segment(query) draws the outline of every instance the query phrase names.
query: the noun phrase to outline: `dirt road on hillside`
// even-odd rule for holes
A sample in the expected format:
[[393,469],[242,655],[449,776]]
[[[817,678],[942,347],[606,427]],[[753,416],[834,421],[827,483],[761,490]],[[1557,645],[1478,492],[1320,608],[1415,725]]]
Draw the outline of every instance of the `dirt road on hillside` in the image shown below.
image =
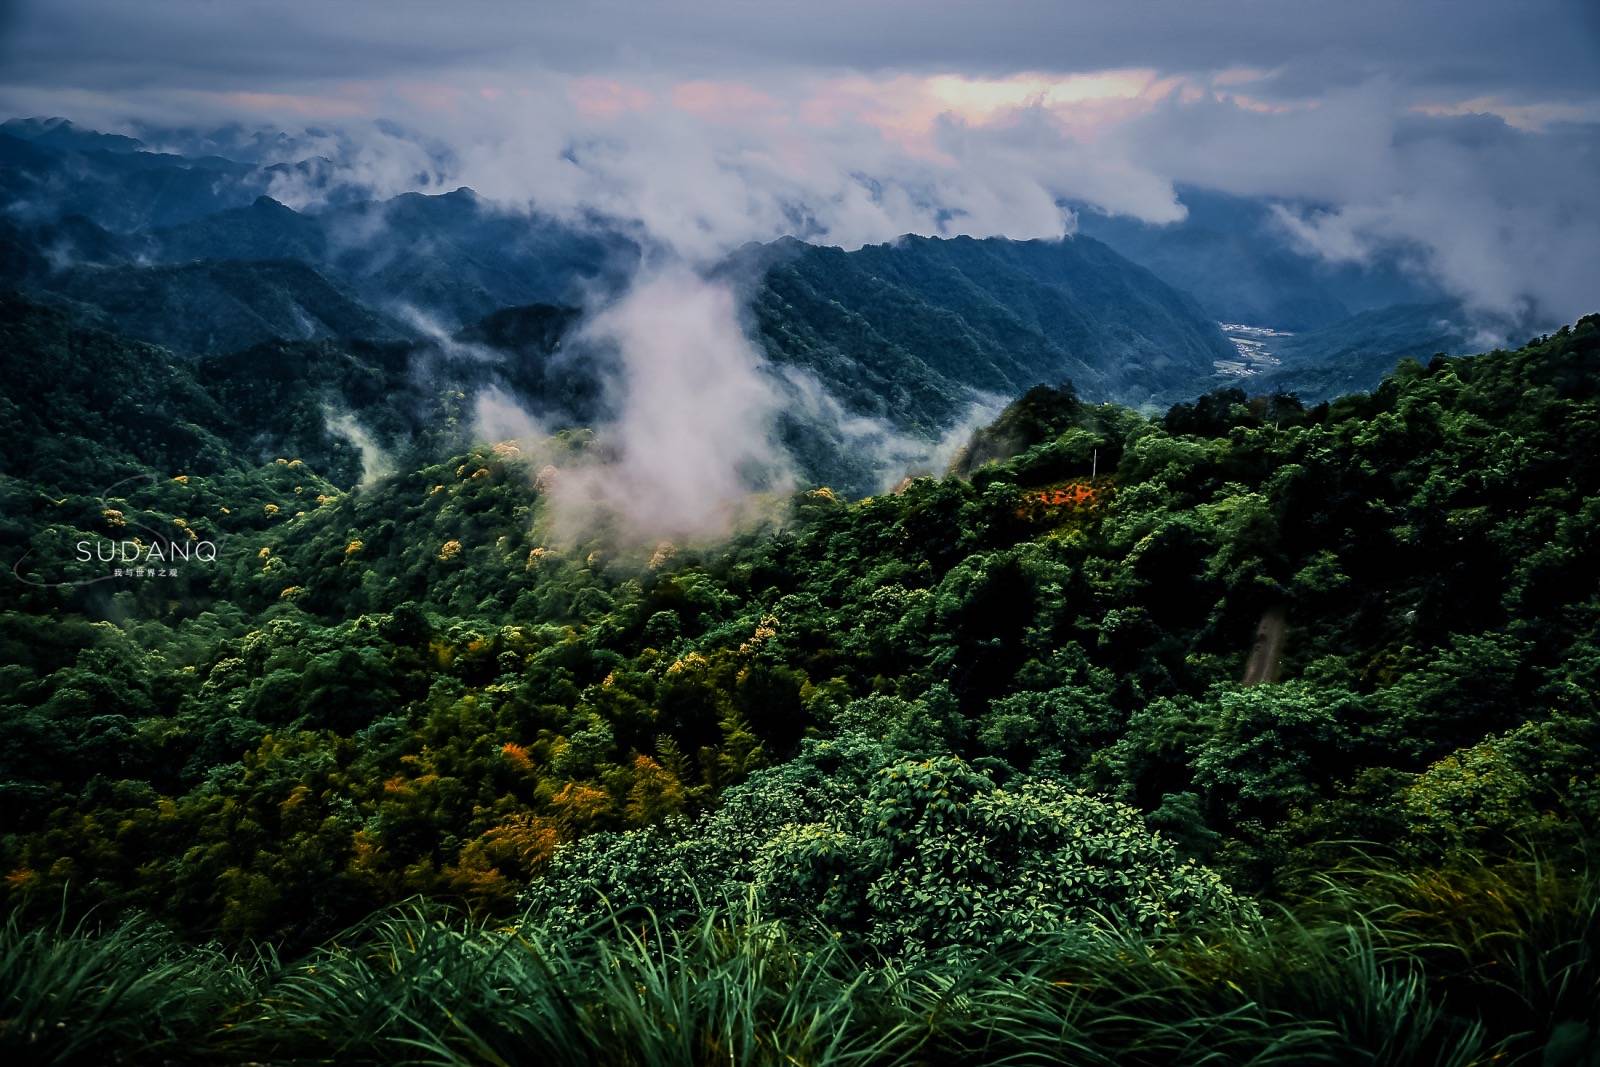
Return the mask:
[[1287,629],[1286,610],[1278,605],[1264,612],[1256,632],[1255,641],[1245,668],[1242,680],[1245,685],[1277,682],[1281,672],[1281,659],[1285,644]]

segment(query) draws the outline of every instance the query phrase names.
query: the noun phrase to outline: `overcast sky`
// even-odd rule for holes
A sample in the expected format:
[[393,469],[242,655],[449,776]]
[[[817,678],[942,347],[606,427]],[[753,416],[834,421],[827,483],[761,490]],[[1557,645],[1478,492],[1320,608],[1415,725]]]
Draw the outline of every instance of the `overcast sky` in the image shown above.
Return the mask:
[[[1600,4],[1590,0],[1508,0],[1284,2],[990,0],[984,4],[896,0],[689,0],[492,3],[397,0],[0,0],[0,110],[15,115],[58,114],[107,129],[134,122],[267,124],[340,130],[355,149],[340,156],[383,193],[427,182],[470,184],[494,198],[574,212],[593,208],[635,216],[691,257],[787,231],[802,217],[817,235],[848,245],[914,231],[1058,235],[1073,224],[1057,205],[1065,197],[1159,222],[1183,215],[1173,183],[1194,182],[1233,192],[1317,201],[1286,220],[1286,234],[1328,258],[1359,259],[1382,247],[1414,247],[1417,267],[1485,313],[1567,318],[1600,307],[1600,217],[1592,203],[1600,161]],[[425,165],[448,147],[448,174]],[[406,137],[384,133],[378,118],[400,122]]]
[[811,70],[950,72],[990,75],[1150,67],[1169,73],[1202,73],[1238,66],[1283,69],[1272,79],[1267,95],[1299,98],[1379,74],[1450,97],[1502,96],[1514,102],[1593,101],[1600,81],[1600,7],[1589,0],[1343,0],[1337,3],[1276,0],[1121,0],[1105,3],[1023,0],[953,3],[934,0],[570,0],[563,2],[372,0],[33,0],[8,5],[6,80],[18,85],[101,89],[292,89],[353,79],[417,78],[460,69],[512,71],[530,65],[572,73],[657,67],[685,74],[750,73],[778,65]]

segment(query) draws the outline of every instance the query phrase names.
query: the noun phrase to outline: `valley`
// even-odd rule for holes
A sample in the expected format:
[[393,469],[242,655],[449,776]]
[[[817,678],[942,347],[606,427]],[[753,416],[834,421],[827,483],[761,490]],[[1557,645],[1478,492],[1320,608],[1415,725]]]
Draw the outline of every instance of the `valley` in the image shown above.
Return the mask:
[[1274,353],[1280,338],[1294,337],[1294,333],[1266,327],[1234,323],[1218,323],[1219,328],[1237,350],[1237,358],[1213,361],[1218,377],[1245,378],[1282,366],[1282,360]]

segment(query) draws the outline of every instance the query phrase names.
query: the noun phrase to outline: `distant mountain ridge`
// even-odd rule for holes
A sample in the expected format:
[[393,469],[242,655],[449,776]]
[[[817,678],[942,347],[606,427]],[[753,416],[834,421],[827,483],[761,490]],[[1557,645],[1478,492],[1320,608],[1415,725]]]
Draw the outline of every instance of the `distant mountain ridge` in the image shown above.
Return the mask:
[[[601,368],[552,364],[546,357],[586,305],[620,290],[654,251],[626,223],[602,219],[566,220],[492,204],[469,189],[371,200],[326,159],[271,160],[293,142],[238,130],[208,138],[156,137],[154,143],[241,148],[250,161],[152,151],[138,139],[88,130],[61,119],[27,119],[0,124],[0,283],[72,310],[86,322],[191,355],[214,356],[276,343],[411,344],[459,332],[497,353],[509,382],[529,400],[580,418],[598,409]],[[1296,324],[1304,333],[1283,342],[1282,367],[1250,379],[1252,389],[1299,389],[1314,399],[1370,383],[1399,356],[1442,343],[1439,313],[1396,309],[1348,310],[1416,289],[1392,270],[1333,270],[1287,248],[1267,202],[1184,189],[1189,219],[1165,228],[1080,210],[1078,235],[1053,241],[909,237],[848,251],[787,238],[739,249],[709,271],[745,296],[748,329],[792,401],[808,455],[851,447],[823,432],[818,386],[848,414],[878,419],[886,429],[931,442],[980,406],[1068,380],[1085,400],[1160,408],[1220,384],[1215,366],[1236,356],[1214,319]],[[325,201],[314,210],[297,210],[270,195],[282,185],[316,190]]]
[[813,370],[848,404],[923,429],[945,422],[978,394],[1017,394],[1036,384],[1072,380],[1085,395],[1139,404],[1195,387],[1232,348],[1193,300],[1091,239],[1019,242],[1000,239],[910,237],[849,252],[788,240],[741,253],[765,260],[751,304],[758,335],[773,360]]
[[264,195],[250,204],[141,235],[140,249],[160,260],[298,258],[343,281],[376,307],[411,307],[439,320],[448,329],[460,328],[504,307],[543,302],[577,302],[589,287],[619,287],[639,260],[639,247],[617,232],[572,225],[532,212],[511,212],[496,207],[465,187],[441,195],[407,193],[386,201],[363,201],[330,207],[315,213],[298,212]]
[[[384,201],[339,199],[313,211],[297,210],[259,191],[272,167],[147,152],[133,139],[116,139],[114,154],[92,133],[59,121],[27,121],[0,136],[23,156],[18,181],[59,181],[67,191],[52,215],[13,186],[8,255],[0,263],[18,287],[70,301],[128,335],[204,354],[266,342],[341,337],[381,341],[467,327],[504,308],[537,304],[575,304],[624,285],[647,251],[617,223],[570,223],[527,211],[506,211],[464,188],[438,195],[409,193]],[[776,365],[810,373],[851,412],[881,417],[897,428],[936,437],[982,397],[1016,394],[1040,382],[1074,381],[1084,396],[1146,404],[1193,392],[1230,349],[1197,302],[1092,238],[1032,242],[907,237],[849,252],[788,239],[739,250],[712,272],[749,295],[752,333]],[[187,206],[147,202],[143,174],[164,174]],[[209,185],[190,199],[194,176],[203,171]]]
[[46,149],[64,149],[77,151],[100,150],[125,153],[144,150],[146,146],[139,139],[117,134],[111,134],[85,129],[63,118],[16,118],[0,123],[0,135],[15,138]]
[[1195,297],[1214,319],[1299,331],[1327,327],[1357,313],[1397,304],[1440,300],[1440,293],[1394,260],[1377,256],[1372,262],[1332,264],[1296,246],[1277,212],[1282,209],[1307,209],[1315,205],[1284,205],[1266,198],[1249,198],[1181,185],[1176,192],[1187,213],[1180,222],[1151,224],[1132,217],[1109,215],[1086,204],[1074,203],[1078,232],[1104,241],[1123,255]]
[[1364,312],[1319,330],[1305,332],[1274,342],[1282,366],[1250,380],[1254,391],[1282,390],[1296,393],[1309,402],[1328,400],[1341,395],[1373,389],[1404,357],[1426,362],[1434,355],[1459,356],[1482,347],[1469,326],[1465,309],[1455,301],[1400,305]]
[[[533,211],[505,211],[464,188],[441,195],[407,194],[376,202],[365,189],[342,180],[340,169],[319,159],[261,165],[212,156],[195,157],[149,151],[132,138],[94,133],[60,119],[27,119],[0,125],[0,212],[22,231],[35,233],[74,218],[78,227],[104,230],[100,245],[117,248],[120,259],[140,265],[181,263],[196,260],[301,260],[383,312],[410,305],[455,330],[501,307],[538,302],[578,300],[589,287],[620,284],[638,261],[639,245],[616,226],[566,223]],[[297,211],[272,197],[284,187],[315,192],[321,201],[317,211]]]

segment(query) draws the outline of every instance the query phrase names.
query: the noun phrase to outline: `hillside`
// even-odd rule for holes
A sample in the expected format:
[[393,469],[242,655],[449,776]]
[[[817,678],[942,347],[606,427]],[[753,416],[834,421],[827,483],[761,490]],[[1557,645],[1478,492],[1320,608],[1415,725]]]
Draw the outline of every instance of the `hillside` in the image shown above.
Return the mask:
[[421,311],[449,330],[465,326],[503,307],[535,303],[575,302],[588,287],[618,286],[639,257],[638,248],[617,232],[571,225],[534,213],[508,211],[491,205],[466,188],[440,195],[406,194],[383,202],[367,201],[333,206],[314,214],[297,212],[265,196],[246,206],[146,234],[141,247],[161,260],[298,258],[342,280],[376,308]]
[[1184,394],[1211,375],[1211,361],[1231,355],[1232,348],[1192,301],[1090,239],[1073,239],[1060,242],[909,238],[848,253],[791,242],[743,253],[764,266],[753,302],[753,317],[771,359],[812,370],[853,410],[870,412],[924,431],[948,424],[976,393],[1015,394],[1037,384],[1072,380],[1086,396],[1137,403]]
[[[56,490],[112,481],[150,466],[183,470],[251,467],[281,456],[302,457],[340,488],[353,488],[364,473],[361,449],[339,425],[355,426],[373,450],[427,457],[471,444],[471,403],[481,390],[499,387],[548,411],[595,410],[594,381],[590,373],[548,366],[574,313],[569,309],[534,307],[496,317],[460,337],[465,344],[499,343],[503,359],[486,358],[485,351],[426,341],[270,340],[227,351],[187,355],[103,329],[106,317],[0,294],[0,337],[4,337],[3,368],[13,383],[11,417],[0,430],[6,472]],[[204,323],[217,307],[208,304],[165,322]],[[147,305],[137,311],[147,323],[174,309]],[[259,279],[272,264],[250,264],[245,280]],[[210,272],[230,265],[198,264],[174,272]],[[291,275],[306,269],[286,264]]]
[[1260,391],[1289,390],[1309,401],[1327,400],[1352,392],[1373,388],[1403,357],[1426,361],[1436,355],[1459,355],[1471,350],[1472,330],[1467,326],[1465,309],[1455,302],[1408,304],[1364,312],[1320,329],[1276,340],[1272,349],[1283,365],[1252,380],[1251,386]]
[[411,333],[403,326],[371,310],[302,262],[291,260],[223,260],[168,266],[78,267],[49,276],[45,292],[90,310],[105,324],[126,335],[188,353],[213,354],[238,350],[270,339],[299,340],[344,339],[397,340]]
[[77,484],[84,492],[100,489],[121,478],[155,469],[216,469],[228,463],[230,450],[223,438],[230,416],[195,381],[191,372],[165,350],[80,326],[68,313],[0,294],[0,373],[6,384],[0,400],[0,472],[19,486],[54,491]]
[[1267,199],[1194,195],[1188,221],[1158,230],[1122,220],[1055,241],[909,237],[847,251],[783,238],[693,268],[613,220],[507,209],[468,190],[374,200],[339,168],[264,126],[106,135],[56,119],[0,126],[0,649],[0,1056],[5,1062],[895,1067],[1005,1063],[1595,1067],[1600,1012],[1600,314],[1513,348],[1474,354],[1468,310],[1409,287],[1395,263],[1327,268],[1284,246]]
[[[1516,850],[1536,847],[1556,871],[1579,865],[1594,819],[1596,552],[1600,318],[1517,350],[1405,368],[1371,393],[1312,408],[1219,395],[1154,418],[1046,390],[1030,392],[969,455],[970,478],[924,479],[857,504],[802,491],[779,524],[705,548],[658,546],[648,561],[601,542],[548,541],[543,477],[515,447],[474,447],[344,493],[301,457],[258,460],[202,434],[152,448],[146,427],[214,420],[221,405],[171,379],[128,398],[145,421],[105,427],[152,458],[149,481],[104,500],[36,457],[7,466],[8,535],[42,569],[75,539],[117,535],[113,518],[216,540],[217,564],[105,587],[31,590],[0,614],[5,660],[3,789],[17,811],[3,845],[10,902],[34,916],[69,906],[147,910],[193,937],[274,938],[296,952],[418,892],[527,932],[587,984],[592,923],[641,917],[683,933],[670,952],[698,969],[694,937],[726,937],[735,961],[755,951],[699,901],[753,899],[797,954],[821,922],[833,968],[886,960],[936,981],[967,974],[984,998],[1027,986],[1028,967],[1090,983],[1082,1001],[1048,993],[1051,1010],[1089,1012],[1139,979],[1093,947],[1111,935],[1164,953],[1201,926],[1226,950],[1283,975],[1174,1012],[1154,1041],[1226,1024],[1242,1043],[1284,1039],[1270,1012],[1284,1011],[1348,1057],[1373,1047],[1366,1031],[1333,1024],[1301,983],[1343,967],[1334,949],[1284,948],[1311,928],[1336,943],[1354,928],[1391,940],[1417,990],[1385,1025],[1487,1049],[1540,1049],[1556,1022],[1592,1008],[1576,991],[1507,1016],[1476,969],[1501,940],[1438,949],[1463,897],[1486,884],[1573,928],[1594,890],[1577,875],[1530,890]],[[149,359],[147,351],[37,311],[12,318],[13,369]],[[191,993],[195,1042],[242,1042],[266,1060],[328,1040],[305,1015],[267,1013],[239,1035],[216,1029],[210,998]],[[1290,620],[1279,684],[1239,684],[1259,619],[1275,610]],[[73,414],[26,409],[41,381],[8,379],[5,396],[25,435]],[[49,462],[109,472],[129,459],[87,436]],[[349,981],[333,948],[293,971],[300,990]],[[1340,871],[1363,853],[1381,841],[1388,873],[1372,885]],[[928,1037],[955,1055],[978,1022],[957,1011]],[[222,998],[284,1000],[248,969]],[[401,918],[398,937],[484,938]],[[365,1024],[346,1036],[379,1059],[391,1038]],[[475,1023],[509,1041],[521,1017],[492,1012]],[[1539,934],[1494,925],[1507,944],[1545,952]],[[1173,990],[1204,989],[1203,967],[1172,973]],[[882,1011],[915,1011],[911,992],[880,992]],[[1332,877],[1343,902],[1295,903]],[[451,964],[452,998],[486,995]],[[1258,917],[1283,901],[1304,910],[1287,925]],[[92,934],[59,935],[61,951],[89,951]],[[1094,1047],[1130,1040],[1108,1020]],[[404,1025],[436,1027],[432,1006]]]
[[1314,212],[1318,205],[1228,195],[1188,185],[1176,189],[1186,217],[1171,224],[1151,224],[1126,216],[1108,215],[1088,205],[1076,204],[1078,232],[1102,240],[1119,253],[1195,297],[1213,319],[1300,331],[1325,328],[1352,315],[1396,304],[1436,300],[1439,294],[1400,262],[1379,256],[1371,263],[1329,263],[1300,245],[1274,211],[1275,207]]

